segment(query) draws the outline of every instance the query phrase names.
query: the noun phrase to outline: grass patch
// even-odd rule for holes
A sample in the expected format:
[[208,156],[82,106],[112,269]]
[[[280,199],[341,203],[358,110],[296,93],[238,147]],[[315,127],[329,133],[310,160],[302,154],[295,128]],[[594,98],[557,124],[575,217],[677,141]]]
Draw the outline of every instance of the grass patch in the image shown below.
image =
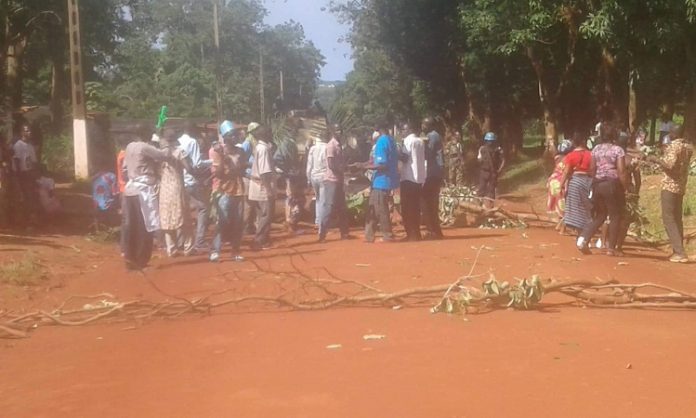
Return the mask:
[[100,225],[99,228],[89,233],[86,238],[88,240],[96,243],[107,244],[118,242],[120,237],[120,227],[111,227]]
[[[643,177],[643,184],[640,199],[640,204],[648,223],[644,228],[647,233],[656,240],[666,240],[667,236],[662,222],[661,211],[661,175],[650,175]],[[689,180],[686,194],[684,198],[684,219],[685,235],[696,232],[696,177],[692,176]],[[688,250],[692,252],[696,251],[696,240],[692,240],[687,246]]]
[[543,162],[539,159],[522,156],[510,164],[504,171],[499,180],[499,185],[501,192],[508,193],[515,190],[524,185],[531,185],[543,184],[547,179],[546,171]]
[[48,275],[43,267],[40,263],[35,254],[31,253],[24,256],[21,260],[6,262],[0,266],[0,283],[19,286],[35,286],[48,279]]

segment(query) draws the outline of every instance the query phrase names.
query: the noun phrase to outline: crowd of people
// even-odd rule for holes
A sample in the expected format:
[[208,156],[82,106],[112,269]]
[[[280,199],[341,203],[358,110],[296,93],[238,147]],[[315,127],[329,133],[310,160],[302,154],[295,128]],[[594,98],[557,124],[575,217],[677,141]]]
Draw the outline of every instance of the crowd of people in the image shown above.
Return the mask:
[[[300,207],[304,206],[305,188],[312,189],[315,197],[315,224],[318,242],[325,242],[332,227],[337,227],[341,239],[351,239],[345,189],[347,172],[363,171],[370,182],[370,193],[365,225],[365,242],[395,242],[391,218],[394,190],[399,189],[405,235],[404,240],[443,239],[439,218],[439,194],[445,179],[443,143],[432,119],[424,119],[419,133],[408,124],[401,126],[397,132],[404,141],[397,142],[390,127],[385,124],[376,128],[368,161],[352,162],[345,156],[344,132],[339,125],[331,125],[307,147],[305,172],[297,173],[297,148],[285,143],[275,144],[270,127],[255,123],[244,126],[226,120],[220,125],[218,139],[209,144],[207,155],[203,155],[201,143],[196,139],[196,125],[188,124],[182,133],[168,128],[154,138],[145,130],[139,130],[136,141],[125,144],[117,159],[117,173],[101,172],[95,177],[93,191],[98,208],[105,213],[115,209],[119,200],[113,197],[121,193],[121,248],[127,267],[140,270],[149,262],[153,249],[153,239],[159,236],[169,257],[207,253],[211,262],[223,261],[223,245],[230,245],[231,260],[244,261],[241,249],[243,235],[250,232],[254,235],[250,250],[255,251],[271,248],[271,225],[276,209],[277,188],[286,185],[286,222],[292,231],[299,220]],[[205,241],[210,222],[215,226],[212,242]],[[421,219],[426,224],[427,236],[421,236]]]
[[[155,240],[169,257],[206,254],[211,262],[222,262],[224,246],[229,246],[230,261],[243,261],[242,239],[245,234],[254,235],[249,250],[256,251],[272,248],[271,231],[279,188],[285,188],[286,204],[285,217],[288,228],[296,232],[307,194],[314,194],[314,220],[318,242],[325,242],[332,228],[337,228],[341,239],[351,239],[346,187],[347,177],[359,172],[369,180],[369,196],[363,237],[366,243],[397,241],[392,226],[393,199],[398,193],[405,241],[436,240],[444,239],[439,216],[440,193],[442,185],[462,183],[464,175],[464,152],[456,137],[445,144],[432,118],[425,118],[417,129],[407,122],[398,127],[385,124],[376,127],[362,162],[348,155],[343,129],[338,125],[330,125],[308,145],[302,162],[295,141],[274,142],[272,128],[254,122],[244,126],[226,120],[209,136],[192,122],[180,129],[166,128],[157,135],[142,127],[121,142],[116,162],[106,161],[91,181],[97,223],[121,223],[121,251],[128,269],[143,269],[151,258]],[[641,187],[641,165],[654,164],[664,171],[661,197],[664,226],[673,249],[671,262],[684,263],[690,261],[684,248],[683,205],[693,148],[683,136],[683,127],[672,124],[661,135],[662,157],[646,156],[641,150],[645,134],[628,135],[606,123],[598,125],[593,137],[578,133],[556,146],[555,167],[548,181],[548,210],[559,216],[558,231],[575,237],[578,250],[588,255],[594,248],[612,256],[624,256],[623,247],[630,225],[637,220],[638,199]],[[3,155],[11,155],[10,164],[3,164],[3,184],[11,183],[31,221],[60,210],[60,204],[52,193],[53,181],[42,175],[30,125],[22,125],[19,137]],[[493,208],[499,178],[507,163],[495,132],[487,132],[478,151],[478,194],[484,207]],[[210,225],[214,230],[212,236],[208,235]]]
[[[683,127],[671,124],[668,132],[661,133],[662,157],[646,156],[640,149],[646,136],[641,131],[632,136],[613,127],[607,123],[597,125],[594,136],[589,139],[581,133],[576,133],[571,139],[561,142],[557,150],[555,170],[548,179],[548,210],[559,215],[560,221],[558,228],[561,232],[577,236],[576,246],[583,254],[590,254],[593,246],[611,256],[624,256],[623,247],[630,225],[637,220],[637,211],[641,182],[641,164],[654,164],[660,167],[664,174],[661,186],[662,219],[673,250],[669,260],[676,263],[688,263],[689,259],[684,247],[683,200],[688,180],[693,147],[683,136]],[[599,239],[592,245],[593,239],[599,232]]]

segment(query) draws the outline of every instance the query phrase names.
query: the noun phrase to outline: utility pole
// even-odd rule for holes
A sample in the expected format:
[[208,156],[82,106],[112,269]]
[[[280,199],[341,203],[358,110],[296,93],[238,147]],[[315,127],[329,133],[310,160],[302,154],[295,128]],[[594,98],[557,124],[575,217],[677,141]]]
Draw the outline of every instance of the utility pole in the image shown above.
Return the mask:
[[84,98],[84,85],[82,59],[80,27],[79,9],[78,0],[67,0],[68,4],[69,28],[70,61],[72,84],[73,133],[74,151],[74,170],[76,179],[85,179],[89,178],[89,156],[87,132],[86,117],[86,110]]
[[218,0],[213,0],[214,30],[214,38],[216,53],[215,59],[216,71],[216,102],[217,120],[218,124],[221,123],[223,117],[222,102],[222,74],[221,69],[220,46],[219,27],[218,4]]
[[[5,132],[6,140],[8,144],[12,143],[14,133],[13,131],[14,125],[13,120],[14,116],[11,89],[11,85],[5,84],[6,90],[3,94],[0,94],[0,96],[4,94],[3,100],[6,108]],[[6,41],[11,36],[10,29],[9,4],[7,0],[0,0],[0,7],[5,10],[2,30],[4,31]],[[7,67],[1,69],[5,74],[9,73],[10,65],[10,61],[6,55],[6,61],[5,63]],[[2,51],[3,54],[9,51]],[[0,146],[5,145],[0,143]]]
[[285,99],[284,92],[284,74],[282,69],[281,68],[279,76],[280,80],[280,96],[281,100],[283,100]]
[[263,47],[261,47],[259,53],[259,67],[260,97],[261,121],[265,121],[265,103],[264,80],[264,66],[263,51]]

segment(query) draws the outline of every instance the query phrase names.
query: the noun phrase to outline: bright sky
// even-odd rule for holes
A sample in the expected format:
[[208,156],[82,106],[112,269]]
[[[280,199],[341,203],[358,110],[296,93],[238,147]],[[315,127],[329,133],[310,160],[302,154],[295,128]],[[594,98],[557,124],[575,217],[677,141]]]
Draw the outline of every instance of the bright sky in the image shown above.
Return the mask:
[[307,38],[313,42],[326,59],[326,64],[322,70],[321,79],[326,80],[345,80],[345,75],[353,69],[353,63],[351,57],[351,49],[349,44],[339,42],[340,38],[347,33],[348,27],[340,24],[335,16],[327,8],[329,0],[264,0],[264,3],[270,14],[266,19],[266,24],[273,25],[293,20],[302,24]]

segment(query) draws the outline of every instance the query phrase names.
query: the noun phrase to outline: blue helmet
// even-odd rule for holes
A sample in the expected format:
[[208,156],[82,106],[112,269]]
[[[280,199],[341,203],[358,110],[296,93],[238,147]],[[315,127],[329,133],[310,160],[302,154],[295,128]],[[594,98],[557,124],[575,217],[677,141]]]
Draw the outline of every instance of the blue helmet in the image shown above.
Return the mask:
[[233,122],[228,120],[226,120],[221,123],[219,130],[221,136],[224,137],[228,135],[233,132],[236,128]]
[[564,139],[558,146],[557,150],[559,155],[565,155],[569,153],[573,149],[573,145],[571,141],[567,139]]
[[497,138],[496,134],[492,132],[489,132],[485,134],[484,139],[485,142],[494,142],[498,139]]

